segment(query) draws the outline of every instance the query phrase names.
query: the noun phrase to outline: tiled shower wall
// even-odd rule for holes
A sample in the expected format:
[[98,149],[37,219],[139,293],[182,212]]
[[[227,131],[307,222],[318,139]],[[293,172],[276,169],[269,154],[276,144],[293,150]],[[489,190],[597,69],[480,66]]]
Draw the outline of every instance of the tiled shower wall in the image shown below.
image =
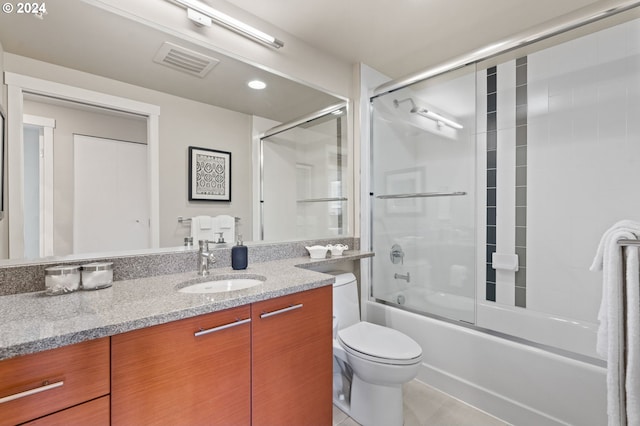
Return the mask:
[[[479,71],[478,86],[479,121],[486,123],[486,144],[479,153],[480,176],[486,184],[486,198],[480,197],[478,208],[487,211],[485,246],[482,250],[486,267],[479,289],[485,300],[521,307],[562,317],[595,323],[601,295],[601,275],[587,271],[602,233],[617,221],[623,219],[640,220],[640,199],[637,195],[637,183],[640,179],[640,20],[635,20]],[[491,250],[518,255],[519,272],[491,270]],[[495,145],[492,133],[493,114],[495,114]],[[495,207],[495,231],[490,210]]]
[[528,61],[528,210],[527,307],[539,311],[596,323],[601,294],[601,274],[588,271],[602,233],[620,219],[640,220],[640,198],[637,190],[640,179],[640,19],[632,21],[529,55]]

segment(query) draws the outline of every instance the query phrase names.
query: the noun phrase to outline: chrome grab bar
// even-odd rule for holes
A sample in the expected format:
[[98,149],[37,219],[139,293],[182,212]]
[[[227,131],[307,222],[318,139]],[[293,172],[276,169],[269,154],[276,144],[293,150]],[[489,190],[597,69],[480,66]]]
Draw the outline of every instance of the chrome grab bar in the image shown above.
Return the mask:
[[42,392],[60,387],[64,385],[64,381],[61,381],[49,384],[49,382],[45,381],[42,386],[15,394],[0,398],[0,404],[9,402],[18,399],[32,395]]
[[452,196],[460,196],[465,195],[468,193],[460,191],[455,192],[437,192],[415,193],[398,194],[380,195],[375,198],[382,199],[394,199],[417,198],[437,197]]
[[296,304],[298,305],[294,305],[274,311],[268,312],[263,312],[260,316],[260,318],[265,318],[276,315],[280,314],[294,310],[299,309],[303,307],[303,304]]
[[208,334],[223,330],[244,324],[251,322],[251,318],[246,318],[248,319],[238,320],[234,322],[226,324],[209,329],[202,329],[199,331],[194,333],[194,336],[197,337]]

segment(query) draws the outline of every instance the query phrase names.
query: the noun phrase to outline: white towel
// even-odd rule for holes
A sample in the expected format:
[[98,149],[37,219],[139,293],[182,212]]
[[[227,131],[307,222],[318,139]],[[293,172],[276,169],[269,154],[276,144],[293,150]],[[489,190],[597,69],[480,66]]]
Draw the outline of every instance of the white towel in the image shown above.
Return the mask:
[[[625,220],[617,223],[605,232],[599,244],[596,255],[590,268],[593,271],[603,269],[602,298],[598,318],[600,322],[597,338],[597,352],[607,360],[607,392],[609,425],[620,425],[620,407],[619,390],[620,384],[618,375],[619,367],[619,357],[621,348],[619,344],[619,322],[620,308],[619,304],[620,286],[622,279],[622,265],[621,250],[617,243],[620,239],[637,239],[640,234],[640,223],[632,221]],[[637,411],[639,392],[627,386],[627,410],[635,399],[635,411]],[[626,262],[627,270],[637,271],[637,257],[627,256]],[[637,290],[639,278],[637,272],[631,284],[627,279],[627,286],[634,285]],[[629,298],[627,300],[629,311],[639,311],[638,301],[633,307],[629,305]],[[638,365],[627,370],[627,374],[638,374]],[[635,324],[627,323],[630,332],[640,326],[636,320]],[[630,423],[628,410],[628,424],[638,426],[640,423]],[[635,377],[630,384],[639,379]],[[634,349],[628,346],[627,351]]]
[[223,232],[223,237],[225,242],[233,244],[235,241],[235,217],[228,215],[219,215],[214,218],[214,223],[215,233],[219,235],[218,233]]
[[214,241],[215,233],[213,217],[209,216],[196,216],[191,219],[191,236],[193,239],[193,243],[197,246],[199,240],[205,240]]

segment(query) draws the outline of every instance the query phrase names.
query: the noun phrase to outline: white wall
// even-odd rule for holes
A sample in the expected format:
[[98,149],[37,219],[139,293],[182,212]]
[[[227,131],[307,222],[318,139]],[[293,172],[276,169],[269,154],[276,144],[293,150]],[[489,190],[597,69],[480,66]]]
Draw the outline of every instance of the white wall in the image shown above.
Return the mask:
[[[252,240],[250,223],[252,219],[251,201],[252,173],[251,143],[252,129],[252,117],[244,114],[104,78],[15,55],[4,53],[5,71],[22,74],[157,105],[161,108],[160,119],[160,247],[183,245],[183,238],[189,234],[189,227],[176,222],[178,216],[189,217],[202,214],[216,215],[225,214],[241,217],[244,228],[243,233],[246,240]],[[232,203],[188,202],[188,170],[188,145],[232,152]]]

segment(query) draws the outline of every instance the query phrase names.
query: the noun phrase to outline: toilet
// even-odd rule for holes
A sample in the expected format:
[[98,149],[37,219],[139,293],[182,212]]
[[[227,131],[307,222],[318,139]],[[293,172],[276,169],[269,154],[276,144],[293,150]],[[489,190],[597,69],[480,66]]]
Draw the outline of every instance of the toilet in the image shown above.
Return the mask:
[[422,358],[422,349],[419,344],[409,337],[396,330],[360,320],[357,281],[352,273],[332,272],[336,280],[333,287],[333,325],[334,329],[333,350],[334,357],[333,368],[333,402],[357,422],[364,426],[401,426],[403,422],[403,406],[402,385],[416,377]]

